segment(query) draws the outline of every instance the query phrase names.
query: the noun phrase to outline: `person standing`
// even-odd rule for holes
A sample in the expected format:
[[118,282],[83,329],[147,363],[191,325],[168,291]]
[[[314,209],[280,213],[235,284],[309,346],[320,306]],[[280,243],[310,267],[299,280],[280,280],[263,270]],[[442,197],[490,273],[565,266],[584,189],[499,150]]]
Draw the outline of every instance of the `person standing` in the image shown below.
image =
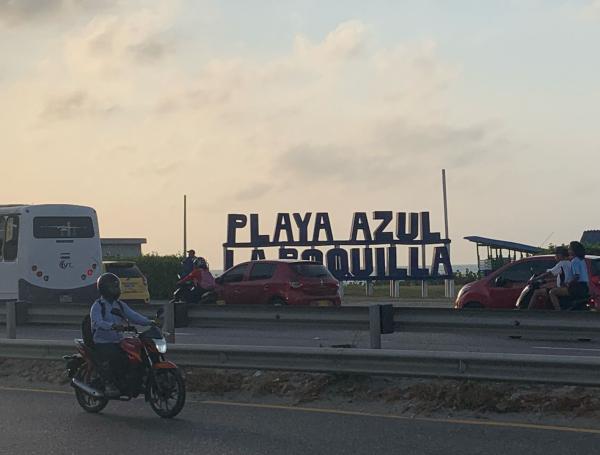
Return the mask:
[[194,267],[194,263],[197,258],[196,258],[195,254],[195,250],[191,249],[187,251],[188,256],[182,261],[182,263],[181,276],[184,277],[188,275],[193,271]]

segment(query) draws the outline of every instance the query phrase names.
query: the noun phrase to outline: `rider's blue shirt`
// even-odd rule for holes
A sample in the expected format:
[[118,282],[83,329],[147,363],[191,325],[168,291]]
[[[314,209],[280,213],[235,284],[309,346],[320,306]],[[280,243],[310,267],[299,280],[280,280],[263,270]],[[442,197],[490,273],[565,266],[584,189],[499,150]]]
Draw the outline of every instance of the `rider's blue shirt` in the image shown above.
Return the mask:
[[[128,305],[121,301],[121,307],[117,301],[111,302],[101,298],[92,305],[90,314],[92,325],[94,343],[119,343],[123,337],[123,334],[112,329],[114,324],[125,325],[128,323],[118,316],[112,314],[111,311],[113,308],[122,309],[125,316],[131,324],[146,326],[150,325],[151,321],[147,318],[131,309]],[[102,307],[101,300],[105,308],[103,317],[102,313]]]
[[572,272],[573,276],[578,276],[578,282],[582,282],[588,284],[589,280],[586,261],[583,259],[576,257],[571,260]]

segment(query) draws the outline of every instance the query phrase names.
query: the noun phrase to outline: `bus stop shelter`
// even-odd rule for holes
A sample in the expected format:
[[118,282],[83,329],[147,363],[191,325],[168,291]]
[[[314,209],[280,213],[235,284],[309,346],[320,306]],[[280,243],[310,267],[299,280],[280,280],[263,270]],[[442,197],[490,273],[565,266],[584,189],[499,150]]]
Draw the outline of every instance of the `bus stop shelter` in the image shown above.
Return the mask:
[[485,274],[497,269],[509,262],[536,254],[542,252],[541,248],[525,244],[502,240],[494,239],[478,236],[468,236],[463,239],[476,243],[478,272]]

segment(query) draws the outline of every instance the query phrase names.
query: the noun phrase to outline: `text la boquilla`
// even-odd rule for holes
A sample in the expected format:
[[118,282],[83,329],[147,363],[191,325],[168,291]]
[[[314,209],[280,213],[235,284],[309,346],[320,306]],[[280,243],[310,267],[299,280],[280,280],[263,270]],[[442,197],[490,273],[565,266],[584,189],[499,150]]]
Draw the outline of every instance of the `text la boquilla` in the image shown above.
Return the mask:
[[[278,248],[277,259],[298,259],[314,261],[325,264],[334,276],[341,280],[359,280],[378,279],[382,280],[439,279],[452,277],[452,269],[448,249],[449,239],[442,239],[439,232],[431,232],[429,212],[412,213],[385,211],[375,211],[370,216],[365,212],[354,212],[348,239],[335,239],[329,214],[325,212],[277,213],[272,237],[261,232],[258,214],[228,214],[227,241],[224,245],[224,265],[225,271],[240,261],[234,255],[235,248],[252,249],[249,260],[267,259],[266,249]],[[429,245],[433,246],[430,268],[423,264],[423,250]],[[406,246],[407,267],[400,266],[398,246]],[[238,240],[241,232],[249,241]]]

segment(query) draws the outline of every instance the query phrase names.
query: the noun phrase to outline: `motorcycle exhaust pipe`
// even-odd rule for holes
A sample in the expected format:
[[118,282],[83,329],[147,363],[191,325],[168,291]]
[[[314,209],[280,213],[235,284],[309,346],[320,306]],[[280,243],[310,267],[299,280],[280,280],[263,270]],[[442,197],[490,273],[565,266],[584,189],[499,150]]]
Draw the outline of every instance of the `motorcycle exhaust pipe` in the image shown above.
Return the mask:
[[71,382],[71,385],[81,390],[87,394],[95,398],[104,398],[104,394],[101,392],[84,383],[77,379],[73,378]]

